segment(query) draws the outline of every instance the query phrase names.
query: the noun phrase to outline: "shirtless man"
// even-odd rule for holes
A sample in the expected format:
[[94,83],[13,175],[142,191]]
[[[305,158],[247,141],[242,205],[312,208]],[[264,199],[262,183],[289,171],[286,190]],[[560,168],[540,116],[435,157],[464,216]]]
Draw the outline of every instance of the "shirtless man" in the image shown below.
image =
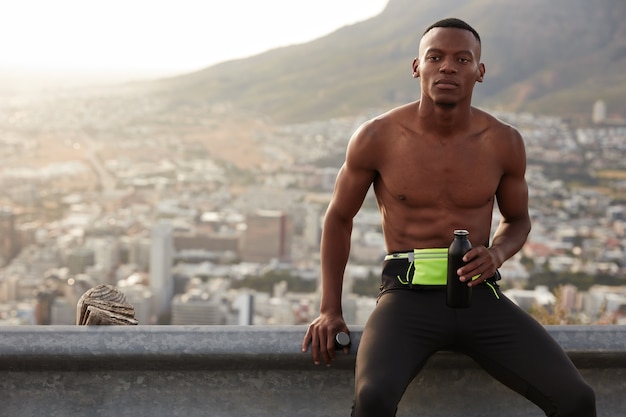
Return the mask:
[[[427,28],[420,42],[419,55],[412,63],[413,76],[421,80],[420,100],[399,107],[363,124],[350,139],[345,161],[338,175],[334,193],[325,216],[321,245],[322,291],[320,314],[310,325],[303,339],[302,350],[306,351],[310,344],[314,363],[330,365],[335,357],[334,335],[348,329],[342,315],[341,296],[344,270],[349,257],[352,223],[372,183],[377,198],[388,253],[383,264],[381,292],[377,304],[364,329],[356,359],[353,416],[393,416],[406,388],[432,354],[439,350],[455,350],[469,355],[495,378],[536,404],[549,416],[595,417],[595,395],[564,352],[539,323],[505,297],[497,288],[498,268],[522,248],[530,230],[524,142],[518,131],[470,104],[475,83],[484,81],[485,67],[480,61],[481,42],[477,31],[459,19],[444,19]],[[463,258],[467,265],[457,270],[460,280],[473,288],[472,306],[464,310],[447,307],[445,301],[445,272],[436,273],[428,284],[420,283],[418,250],[449,247],[455,229],[466,229],[474,246]],[[496,202],[502,218],[490,242],[492,211]]]

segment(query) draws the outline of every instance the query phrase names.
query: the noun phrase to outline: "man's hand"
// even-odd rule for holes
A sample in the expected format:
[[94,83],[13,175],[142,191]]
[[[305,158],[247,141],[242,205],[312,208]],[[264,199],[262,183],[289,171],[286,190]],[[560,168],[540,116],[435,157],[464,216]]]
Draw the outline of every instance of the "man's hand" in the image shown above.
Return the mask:
[[[340,316],[326,314],[322,314],[310,324],[304,337],[302,344],[302,352],[306,352],[310,344],[311,352],[314,364],[319,365],[322,361],[329,367],[336,356],[335,343],[335,335],[340,332],[350,333],[345,323],[344,319]],[[343,350],[346,355],[349,351],[349,347],[344,347]]]
[[[478,246],[471,249],[464,255],[463,260],[468,264],[458,269],[457,274],[462,282],[468,282],[468,286],[475,286],[480,284],[493,276],[500,265],[496,259],[496,254],[483,246]],[[472,280],[473,276],[478,276],[476,279]]]

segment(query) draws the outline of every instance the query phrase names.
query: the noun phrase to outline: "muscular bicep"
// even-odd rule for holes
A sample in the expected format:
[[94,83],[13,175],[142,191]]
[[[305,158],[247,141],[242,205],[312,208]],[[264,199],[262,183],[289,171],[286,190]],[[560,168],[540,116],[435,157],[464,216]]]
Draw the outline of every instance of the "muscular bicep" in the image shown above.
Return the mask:
[[496,195],[499,209],[503,217],[503,221],[512,221],[516,219],[521,219],[526,220],[528,217],[528,189],[525,177],[526,167],[526,158],[524,145],[521,137],[517,131],[513,130],[510,145],[507,150],[504,165],[503,174]]
[[359,210],[375,177],[375,172],[370,170],[352,166],[347,161],[341,168],[337,177],[333,197],[329,206],[329,212],[344,219],[348,220],[354,217]]
[[504,221],[508,221],[509,222],[518,219],[526,219],[528,216],[528,191],[527,184],[524,178],[506,176],[502,178],[500,186],[497,193],[498,208],[502,215]]

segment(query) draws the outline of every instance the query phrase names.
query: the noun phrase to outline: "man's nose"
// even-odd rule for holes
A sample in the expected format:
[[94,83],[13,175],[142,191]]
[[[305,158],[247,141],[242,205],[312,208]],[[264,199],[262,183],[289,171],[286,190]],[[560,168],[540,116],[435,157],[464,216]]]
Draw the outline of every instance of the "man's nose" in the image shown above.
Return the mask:
[[439,71],[443,73],[456,73],[457,71],[456,66],[455,66],[453,61],[449,59],[446,59],[442,60],[441,65]]

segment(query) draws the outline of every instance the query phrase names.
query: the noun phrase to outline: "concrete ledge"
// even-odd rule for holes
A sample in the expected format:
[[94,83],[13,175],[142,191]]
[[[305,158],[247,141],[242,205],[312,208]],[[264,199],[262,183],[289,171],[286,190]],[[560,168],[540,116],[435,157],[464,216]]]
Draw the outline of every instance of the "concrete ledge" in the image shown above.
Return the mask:
[[[0,328],[0,416],[170,416],[348,416],[352,401],[354,354],[359,344],[362,327],[352,327],[352,349],[349,355],[340,354],[334,367],[313,366],[309,354],[300,353],[300,343],[305,330],[304,326],[250,326],[22,326]],[[436,416],[538,416],[542,412],[532,404],[502,386],[464,356],[443,351],[434,356],[408,390],[397,416],[421,415]],[[626,412],[626,326],[547,326],[548,330],[563,347],[598,394],[599,417],[622,417]]]

